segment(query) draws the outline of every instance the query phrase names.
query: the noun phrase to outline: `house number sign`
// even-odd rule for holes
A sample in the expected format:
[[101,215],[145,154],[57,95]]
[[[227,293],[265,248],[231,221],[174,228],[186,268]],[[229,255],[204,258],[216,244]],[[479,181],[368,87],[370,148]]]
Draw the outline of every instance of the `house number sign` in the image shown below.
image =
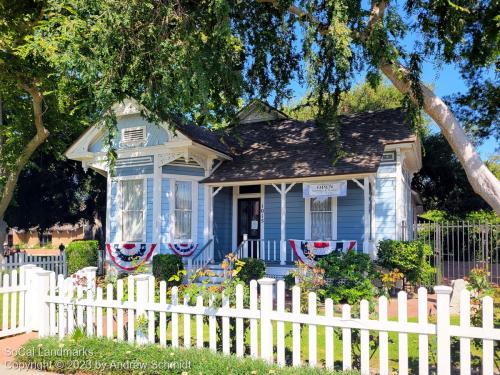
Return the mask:
[[316,183],[303,183],[303,198],[331,197],[346,196],[347,192],[347,180],[330,182]]

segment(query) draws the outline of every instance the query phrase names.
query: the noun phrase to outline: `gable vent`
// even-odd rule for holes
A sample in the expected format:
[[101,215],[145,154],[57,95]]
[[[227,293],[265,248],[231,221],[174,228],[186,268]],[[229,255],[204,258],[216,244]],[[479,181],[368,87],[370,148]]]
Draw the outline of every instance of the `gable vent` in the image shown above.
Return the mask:
[[145,139],[145,127],[135,127],[137,128],[132,128],[122,129],[122,135],[121,139],[124,144],[136,145],[144,143]]

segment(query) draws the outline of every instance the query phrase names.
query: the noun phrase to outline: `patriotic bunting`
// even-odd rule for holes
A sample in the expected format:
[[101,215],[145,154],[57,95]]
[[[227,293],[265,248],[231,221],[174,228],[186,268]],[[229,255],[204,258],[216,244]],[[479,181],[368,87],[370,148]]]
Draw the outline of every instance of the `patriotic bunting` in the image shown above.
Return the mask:
[[168,243],[168,246],[171,251],[177,255],[183,257],[188,257],[192,255],[198,247],[197,243],[184,242],[182,243]]
[[139,267],[142,264],[148,261],[151,257],[157,244],[137,243],[126,243],[122,244],[116,243],[114,244],[107,244],[108,259],[112,261],[118,267],[126,271],[132,271]]
[[357,246],[357,242],[353,240],[354,241],[315,241],[295,240],[291,239],[289,242],[296,257],[302,262],[311,267],[312,268],[319,259],[328,255],[333,252],[342,252],[347,253],[352,250],[356,250]]

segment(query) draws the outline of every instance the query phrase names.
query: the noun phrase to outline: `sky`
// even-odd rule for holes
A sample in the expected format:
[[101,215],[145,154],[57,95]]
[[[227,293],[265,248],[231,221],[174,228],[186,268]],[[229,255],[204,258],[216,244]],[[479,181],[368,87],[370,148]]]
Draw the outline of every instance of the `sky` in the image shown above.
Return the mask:
[[[438,65],[433,62],[423,62],[422,71],[422,80],[434,88],[434,92],[440,97],[444,97],[452,94],[465,93],[467,88],[458,71],[455,67],[449,64],[442,64]],[[490,138],[483,142],[478,148],[478,150],[483,160],[487,160],[491,156],[498,153],[500,146],[494,138]],[[296,82],[292,82],[291,87],[294,92],[294,98],[291,102],[297,101],[304,96],[306,92],[306,88],[300,85]],[[406,38],[402,43],[407,50],[412,50],[413,45],[419,42],[417,34],[408,33]],[[365,77],[365,73],[360,73],[355,79],[356,84],[364,82]],[[431,130],[439,132],[437,125],[433,124]],[[369,6],[368,2],[365,7]]]

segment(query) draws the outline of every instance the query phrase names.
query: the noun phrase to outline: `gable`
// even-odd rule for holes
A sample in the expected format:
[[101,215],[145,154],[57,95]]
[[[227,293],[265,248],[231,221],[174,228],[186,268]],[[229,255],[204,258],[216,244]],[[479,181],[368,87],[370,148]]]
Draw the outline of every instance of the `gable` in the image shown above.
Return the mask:
[[254,100],[241,110],[236,116],[240,124],[256,123],[257,122],[272,121],[280,119],[284,119],[289,118],[284,113],[264,102],[259,100]]
[[[161,145],[167,143],[173,138],[170,132],[163,126],[150,123],[139,114],[128,115],[117,119],[117,132],[112,142],[115,149],[119,150],[137,147],[147,147]],[[94,153],[105,152],[105,140],[106,134],[104,130],[100,136],[91,142],[88,148],[88,151]],[[129,133],[135,135],[135,142],[132,140],[127,140],[127,129]],[[143,130],[143,136],[139,136],[139,131]],[[135,133],[130,133],[131,130]]]

